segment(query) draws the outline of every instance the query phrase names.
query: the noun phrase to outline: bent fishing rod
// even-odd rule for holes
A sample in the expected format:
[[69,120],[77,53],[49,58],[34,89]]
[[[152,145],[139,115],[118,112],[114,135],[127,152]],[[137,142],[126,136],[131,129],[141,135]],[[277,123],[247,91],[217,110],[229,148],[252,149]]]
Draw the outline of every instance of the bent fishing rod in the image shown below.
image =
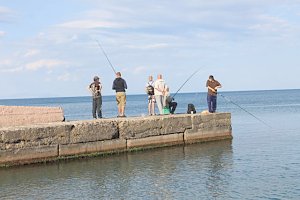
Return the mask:
[[222,94],[218,93],[216,93],[225,99],[227,101],[233,104],[241,109],[256,119],[262,123],[269,128],[272,129],[272,127],[262,120],[247,110],[236,103],[234,102],[230,99]]
[[172,100],[184,86],[194,75],[200,71],[200,69],[199,69],[197,70],[192,74],[188,77],[188,78],[181,86],[172,97]]
[[116,75],[116,73],[117,73],[115,69],[109,59],[103,48],[100,43],[96,38],[95,40],[102,51],[106,58],[110,66]]

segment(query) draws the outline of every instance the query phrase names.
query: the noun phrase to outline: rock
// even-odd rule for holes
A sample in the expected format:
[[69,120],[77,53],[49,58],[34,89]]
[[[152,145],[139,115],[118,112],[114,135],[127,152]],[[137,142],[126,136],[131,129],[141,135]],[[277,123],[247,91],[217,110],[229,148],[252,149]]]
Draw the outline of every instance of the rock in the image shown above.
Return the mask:
[[147,117],[145,118],[131,118],[119,120],[119,130],[120,138],[124,139],[137,138],[142,138],[147,137],[160,135],[162,131],[163,122],[161,117]]
[[90,142],[106,140],[110,140],[119,137],[118,132],[118,127],[116,122],[115,121],[107,120],[94,120],[90,121],[86,121],[74,122],[73,124],[74,128],[72,130],[70,134],[70,143],[79,143]]

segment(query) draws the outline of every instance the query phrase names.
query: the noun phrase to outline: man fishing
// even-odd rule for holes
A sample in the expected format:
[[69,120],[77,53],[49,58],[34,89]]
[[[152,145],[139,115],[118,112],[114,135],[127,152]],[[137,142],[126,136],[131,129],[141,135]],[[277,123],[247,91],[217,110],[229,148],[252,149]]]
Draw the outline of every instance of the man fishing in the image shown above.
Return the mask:
[[[92,114],[94,119],[97,119],[97,117],[98,114],[98,118],[102,118],[102,94],[101,96],[102,85],[100,81],[99,82],[100,78],[97,76],[95,76],[93,80],[95,81],[91,83],[88,88],[91,93],[93,98],[92,109]],[[97,113],[97,115],[96,116],[96,111]]]
[[216,80],[214,78],[212,75],[210,75],[208,80],[207,81],[206,86],[208,89],[207,100],[208,106],[208,110],[210,113],[214,113],[216,112],[217,104],[217,90],[223,86]]
[[121,73],[119,72],[116,73],[116,78],[113,83],[112,89],[116,91],[116,99],[118,107],[118,117],[126,117],[125,114],[126,97],[126,93],[125,92],[127,88],[127,85],[125,80],[121,77]]
[[166,91],[164,97],[164,107],[167,107],[170,111],[171,114],[174,114],[175,111],[177,106],[177,102],[175,102],[173,97],[170,96],[170,91],[168,86],[166,86]]

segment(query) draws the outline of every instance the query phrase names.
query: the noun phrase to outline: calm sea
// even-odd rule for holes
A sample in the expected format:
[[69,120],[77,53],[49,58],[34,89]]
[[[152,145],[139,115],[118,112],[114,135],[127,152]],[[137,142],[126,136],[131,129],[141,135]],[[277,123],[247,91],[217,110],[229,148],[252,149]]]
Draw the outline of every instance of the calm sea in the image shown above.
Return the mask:
[[[219,95],[218,99],[218,112],[232,112],[233,140],[165,148],[100,157],[46,164],[0,169],[0,199],[300,199],[300,90],[280,90],[276,91],[228,92],[221,93],[272,127],[270,128],[236,106],[228,102]],[[66,98],[0,100],[0,105],[60,106],[64,108],[66,120],[91,119],[91,97],[72,97]],[[188,103],[193,103],[198,111],[206,110],[206,98],[204,93],[190,93],[188,94],[178,94],[175,98],[178,103],[177,113],[186,113]],[[127,99],[126,116],[139,116],[147,114],[147,106],[146,95],[129,95]],[[118,115],[114,96],[108,96],[103,98],[103,115],[107,118]]]

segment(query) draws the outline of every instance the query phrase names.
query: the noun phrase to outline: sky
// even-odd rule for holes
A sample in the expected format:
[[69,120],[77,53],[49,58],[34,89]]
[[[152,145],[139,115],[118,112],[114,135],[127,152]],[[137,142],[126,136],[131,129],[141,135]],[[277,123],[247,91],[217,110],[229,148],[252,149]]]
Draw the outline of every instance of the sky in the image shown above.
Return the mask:
[[84,96],[89,96],[87,88],[95,75],[99,76],[103,85],[103,95],[113,95],[112,85],[115,75],[96,41],[100,42],[116,71],[120,71],[128,86],[127,94],[144,94],[148,76],[161,74],[172,92],[176,92],[192,73],[199,69],[198,73],[186,84],[180,92],[206,92],[205,83],[211,73],[223,86],[222,91],[272,90],[277,89],[298,89],[300,85],[300,9],[300,0],[294,0],[180,0],[42,0],[0,0],[0,99]]

